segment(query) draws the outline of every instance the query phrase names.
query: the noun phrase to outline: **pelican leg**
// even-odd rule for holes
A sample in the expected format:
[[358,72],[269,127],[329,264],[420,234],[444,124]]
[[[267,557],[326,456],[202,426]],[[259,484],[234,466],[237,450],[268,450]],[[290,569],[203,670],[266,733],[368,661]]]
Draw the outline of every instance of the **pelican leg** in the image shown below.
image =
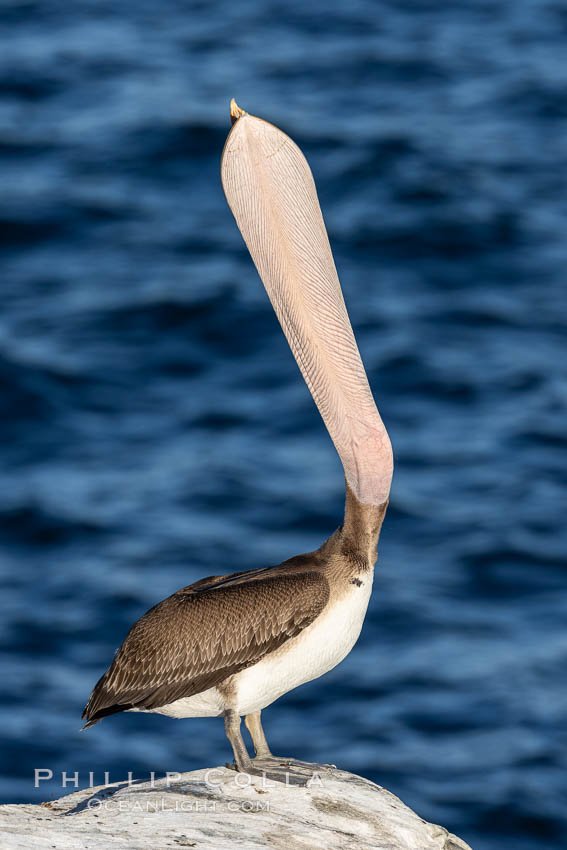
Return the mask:
[[335,768],[335,765],[325,764],[318,764],[307,762],[294,758],[274,756],[271,752],[264,733],[261,721],[261,710],[245,716],[245,723],[253,742],[256,757],[252,763],[259,768],[274,770],[276,765],[280,768],[284,768],[288,771],[307,771],[326,770]]
[[[238,772],[261,777],[266,781],[275,781],[290,785],[306,786],[312,778],[312,771],[298,769],[298,765],[293,763],[289,760],[279,760],[272,756],[267,745],[260,721],[260,711],[256,714],[250,724],[246,717],[247,728],[253,727],[255,736],[254,743],[255,747],[261,747],[261,743],[258,730],[267,752],[262,759],[256,758],[253,762],[249,755],[240,730],[241,719],[236,711],[229,709],[224,712],[225,732],[233,748],[235,767]],[[227,764],[230,769],[234,765]],[[317,766],[309,765],[311,769]]]
[[252,763],[240,730],[241,723],[241,719],[237,712],[231,709],[225,711],[224,718],[225,732],[231,744],[233,750],[236,767],[239,772],[252,772]]
[[263,729],[261,721],[261,711],[258,711],[245,716],[245,724],[251,736],[253,743],[256,757],[262,759],[272,757]]

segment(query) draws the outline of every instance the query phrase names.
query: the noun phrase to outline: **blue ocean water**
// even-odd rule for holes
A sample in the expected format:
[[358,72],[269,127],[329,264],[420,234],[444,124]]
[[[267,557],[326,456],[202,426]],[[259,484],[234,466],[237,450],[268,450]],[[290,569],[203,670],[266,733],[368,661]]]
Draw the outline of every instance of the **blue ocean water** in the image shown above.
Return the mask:
[[[221,722],[122,714],[80,734],[80,711],[133,621],[162,597],[202,576],[271,564],[317,546],[341,521],[343,486],[339,463],[285,341],[223,198],[218,172],[231,98],[292,134],[310,159],[350,314],[376,398],[394,444],[396,473],[370,608],[358,646],[336,671],[283,697],[264,714],[273,751],[337,764],[384,784],[427,819],[441,823],[483,850],[558,850],[567,846],[567,647],[566,410],[567,14],[560,0],[341,2],[169,2],[8,0],[0,15],[1,482],[0,505],[2,801],[34,801],[61,796],[61,771],[118,779],[223,763],[230,755]],[[52,769],[55,779],[33,789],[34,768]]]

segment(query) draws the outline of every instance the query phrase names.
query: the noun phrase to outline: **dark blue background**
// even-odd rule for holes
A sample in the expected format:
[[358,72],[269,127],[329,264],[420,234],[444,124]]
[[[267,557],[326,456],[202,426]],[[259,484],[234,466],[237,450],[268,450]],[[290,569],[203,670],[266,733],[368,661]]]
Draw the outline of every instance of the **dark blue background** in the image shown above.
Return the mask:
[[[118,778],[218,764],[230,756],[221,721],[122,715],[79,734],[81,707],[132,622],[156,601],[201,576],[270,564],[318,545],[341,520],[343,486],[338,460],[291,356],[223,198],[218,172],[231,98],[292,134],[311,162],[352,321],[395,452],[396,474],[371,604],[360,642],[348,660],[329,675],[282,698],[266,714],[265,723],[274,751],[338,764],[384,784],[429,820],[440,822],[484,850],[558,850],[566,845],[567,500],[566,363],[567,14],[563,3],[538,0],[369,2],[165,2],[78,0],[72,3],[22,1],[3,4],[0,18],[1,294],[1,575],[3,800],[21,801],[59,796],[61,770]],[[52,768],[58,781],[33,791],[33,767]]]

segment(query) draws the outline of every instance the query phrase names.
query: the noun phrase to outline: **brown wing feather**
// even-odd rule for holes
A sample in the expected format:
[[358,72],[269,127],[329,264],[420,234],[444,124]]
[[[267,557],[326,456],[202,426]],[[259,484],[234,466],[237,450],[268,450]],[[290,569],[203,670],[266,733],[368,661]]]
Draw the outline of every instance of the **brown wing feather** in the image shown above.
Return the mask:
[[283,574],[259,569],[253,573],[237,574],[202,580],[177,592],[151,609],[133,625],[109,668],[95,686],[83,713],[87,728],[106,715],[133,708],[153,709],[201,692],[220,683],[229,676],[253,664],[300,632],[318,616],[329,598],[328,582],[318,571]]

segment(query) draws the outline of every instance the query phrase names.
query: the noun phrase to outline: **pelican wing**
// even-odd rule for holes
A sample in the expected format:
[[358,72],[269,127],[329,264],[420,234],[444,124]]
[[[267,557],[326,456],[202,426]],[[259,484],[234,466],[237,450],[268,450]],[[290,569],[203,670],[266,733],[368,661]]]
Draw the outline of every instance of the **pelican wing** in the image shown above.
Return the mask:
[[116,655],[111,666],[95,686],[83,713],[86,729],[105,716],[132,708],[155,709],[181,698],[192,696],[219,684],[235,673],[252,665],[302,631],[320,614],[329,598],[329,587],[326,579],[318,571],[280,572],[276,568],[207,579],[182,589],[151,609],[134,624]]

